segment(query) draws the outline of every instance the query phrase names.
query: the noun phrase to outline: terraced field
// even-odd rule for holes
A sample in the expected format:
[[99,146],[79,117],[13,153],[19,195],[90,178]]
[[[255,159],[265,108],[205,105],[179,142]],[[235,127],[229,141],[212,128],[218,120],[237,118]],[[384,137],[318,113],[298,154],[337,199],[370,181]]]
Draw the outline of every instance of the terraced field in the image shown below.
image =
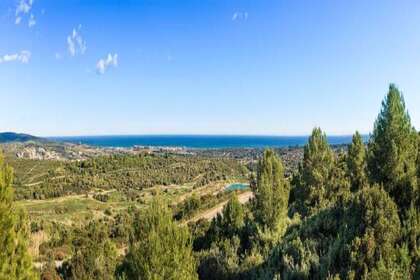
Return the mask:
[[70,240],[65,236],[72,236],[74,232],[95,220],[107,224],[110,229],[115,231],[115,243],[121,252],[126,247],[127,237],[127,226],[130,222],[128,213],[135,209],[140,210],[148,206],[149,202],[158,194],[165,199],[174,211],[174,216],[181,224],[199,217],[208,216],[208,211],[222,208],[231,195],[225,187],[233,183],[247,183],[250,171],[240,162],[235,160],[188,156],[164,155],[120,155],[102,156],[82,161],[65,161],[20,159],[11,153],[5,153],[6,161],[14,170],[15,199],[18,206],[26,209],[31,225],[31,254],[41,267],[49,251],[57,254],[56,261],[61,263],[61,258],[72,254],[67,248],[71,247]]

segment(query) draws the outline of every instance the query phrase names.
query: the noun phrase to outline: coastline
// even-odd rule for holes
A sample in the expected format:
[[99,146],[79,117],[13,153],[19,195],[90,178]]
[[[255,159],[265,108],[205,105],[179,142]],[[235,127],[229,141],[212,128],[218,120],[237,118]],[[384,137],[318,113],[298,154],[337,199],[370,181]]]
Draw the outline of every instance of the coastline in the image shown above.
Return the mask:
[[[203,149],[245,149],[284,148],[296,148],[304,146],[307,142],[308,136],[261,136],[239,135],[235,136],[215,135],[137,135],[121,136],[117,135],[113,136],[109,135],[107,136],[77,136],[55,137],[49,137],[46,139],[52,141],[106,148],[120,149],[133,148],[146,149],[144,148],[155,149],[163,148],[166,149],[184,149],[188,150]],[[336,145],[349,144],[352,136],[344,135],[342,136],[327,136],[328,140],[331,145]],[[363,139],[367,140],[369,136],[365,135]]]

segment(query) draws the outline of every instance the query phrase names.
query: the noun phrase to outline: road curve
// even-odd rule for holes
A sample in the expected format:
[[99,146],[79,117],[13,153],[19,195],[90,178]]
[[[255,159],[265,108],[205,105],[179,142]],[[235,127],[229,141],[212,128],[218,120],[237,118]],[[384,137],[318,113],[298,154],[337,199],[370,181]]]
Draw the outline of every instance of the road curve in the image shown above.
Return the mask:
[[[217,214],[222,212],[223,208],[228,202],[228,200],[227,200],[223,202],[214,207],[207,210],[201,213],[188,221],[186,222],[197,221],[203,219],[210,220],[217,216]],[[241,204],[245,204],[246,203],[252,198],[253,198],[254,194],[252,191],[248,191],[238,195],[238,199]]]

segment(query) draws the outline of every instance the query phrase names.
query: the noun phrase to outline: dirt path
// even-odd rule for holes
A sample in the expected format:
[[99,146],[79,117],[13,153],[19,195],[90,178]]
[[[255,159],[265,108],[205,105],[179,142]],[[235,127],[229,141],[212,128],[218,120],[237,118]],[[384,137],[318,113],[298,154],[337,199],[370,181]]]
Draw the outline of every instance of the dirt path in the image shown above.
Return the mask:
[[31,177],[23,179],[28,182],[29,182],[29,183],[34,181],[35,179],[48,175],[48,173],[46,172],[38,174],[37,174]]
[[[227,200],[210,209],[209,209],[193,218],[187,221],[187,222],[196,221],[203,219],[210,220],[217,216],[217,214],[222,212],[224,206],[227,204],[228,200]],[[247,203],[254,195],[252,191],[248,191],[238,195],[238,199],[241,204]]]
[[39,163],[37,163],[29,169],[25,174],[22,179],[23,181],[26,180],[26,179],[32,172],[35,168],[39,166]]
[[[22,200],[18,201],[23,205],[26,205],[31,204],[31,205],[35,204],[50,203],[60,203],[68,200],[81,199],[87,199],[94,200],[94,197],[93,199],[94,194],[107,194],[112,193],[118,191],[114,189],[109,189],[111,190],[106,190],[99,192],[90,192],[86,194],[76,194],[63,196],[54,198],[44,199],[38,199]],[[94,201],[96,201],[100,203],[105,203],[97,200]]]
[[213,184],[215,185],[208,185],[194,189],[193,188],[190,192],[180,195],[174,202],[174,204],[178,204],[182,202],[193,195],[197,195],[199,197],[207,194],[214,193],[214,192],[222,189],[224,187],[218,183]]
[[[43,183],[45,181],[39,181],[37,182],[32,183],[28,184],[26,184],[23,186],[29,187],[39,185]],[[60,175],[62,176],[58,176],[50,178],[50,180],[55,180],[60,179],[65,177],[65,175]]]
[[86,195],[84,194],[77,194],[73,195],[69,195],[60,197],[45,199],[38,199],[22,200],[18,201],[19,204],[24,205],[30,205],[48,203],[58,203],[63,202],[68,200],[79,199],[86,199]]

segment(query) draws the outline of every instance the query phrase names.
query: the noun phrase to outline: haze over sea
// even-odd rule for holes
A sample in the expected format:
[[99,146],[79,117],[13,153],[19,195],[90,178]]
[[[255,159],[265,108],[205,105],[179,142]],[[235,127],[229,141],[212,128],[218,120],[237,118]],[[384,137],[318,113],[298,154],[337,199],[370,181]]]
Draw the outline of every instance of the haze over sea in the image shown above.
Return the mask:
[[[302,146],[307,144],[308,136],[252,136],[244,135],[240,136],[212,135],[123,135],[108,136],[78,136],[52,137],[48,138],[51,140],[102,147],[115,147],[127,148],[135,146],[157,146],[174,147],[197,148],[264,148],[271,147],[276,148]],[[351,136],[328,136],[328,140],[331,145],[347,144],[351,142]],[[367,140],[368,136],[364,136],[364,139]]]

